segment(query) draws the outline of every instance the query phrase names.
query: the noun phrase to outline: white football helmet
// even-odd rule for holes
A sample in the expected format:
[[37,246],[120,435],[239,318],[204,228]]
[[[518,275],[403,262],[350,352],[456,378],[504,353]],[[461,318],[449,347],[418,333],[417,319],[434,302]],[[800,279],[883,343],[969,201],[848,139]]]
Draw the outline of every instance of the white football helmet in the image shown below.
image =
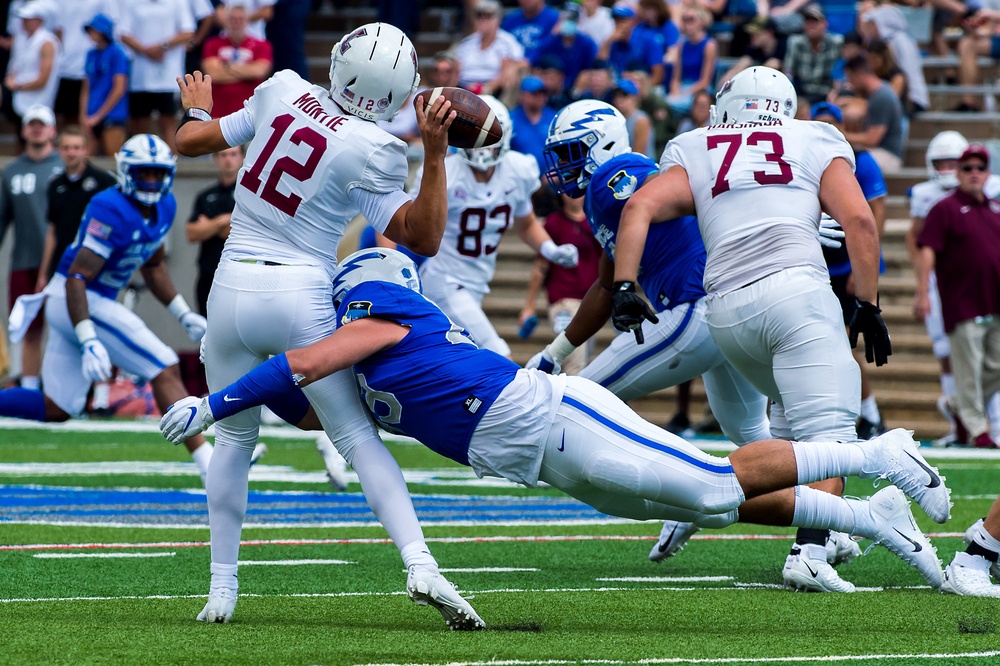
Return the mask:
[[785,74],[772,68],[761,66],[755,66],[739,72],[723,84],[716,96],[716,104],[710,108],[710,125],[758,122],[793,119],[797,110],[797,95],[791,82]]
[[598,167],[615,156],[631,151],[626,120],[616,108],[602,101],[587,99],[571,103],[558,112],[550,124],[543,153],[547,169],[544,176],[556,192],[575,198],[583,196],[589,184],[591,177]]
[[[165,142],[157,136],[150,134],[140,134],[130,138],[115,155],[119,185],[122,192],[140,203],[152,206],[159,202],[161,198],[171,190],[176,168],[176,158]],[[139,179],[139,169],[153,169],[162,171],[162,178],[152,182]]]
[[342,38],[331,50],[330,93],[332,98],[350,114],[369,121],[391,120],[410,94],[415,91],[419,82],[417,54],[409,38],[395,26],[385,23],[370,23],[359,28]]
[[958,160],[962,154],[968,147],[969,143],[962,134],[956,131],[948,130],[939,133],[929,142],[926,154],[926,165],[929,179],[947,189],[958,187],[957,170],[945,170],[939,171],[933,163],[938,160]]
[[371,281],[382,281],[400,285],[421,293],[421,285],[416,267],[412,260],[403,253],[393,249],[377,247],[361,250],[351,254],[340,263],[333,278],[333,302],[338,308],[346,293],[361,283]]
[[507,107],[499,100],[492,95],[478,95],[488,104],[501,124],[503,135],[500,141],[494,145],[477,149],[462,149],[460,153],[465,162],[478,171],[484,171],[499,163],[504,156],[510,149],[511,140],[513,133],[513,126]]

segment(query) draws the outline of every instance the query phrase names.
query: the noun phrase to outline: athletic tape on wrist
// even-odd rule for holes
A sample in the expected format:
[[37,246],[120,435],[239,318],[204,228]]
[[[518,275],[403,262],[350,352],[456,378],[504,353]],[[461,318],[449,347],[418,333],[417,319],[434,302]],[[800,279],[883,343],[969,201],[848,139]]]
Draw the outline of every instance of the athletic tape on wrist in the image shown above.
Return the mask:
[[182,295],[177,294],[167,307],[169,313],[179,320],[186,314],[191,311],[191,309]]
[[97,338],[96,329],[92,320],[90,319],[84,319],[75,325],[74,330],[79,341],[82,344]]
[[578,347],[570,342],[564,332],[560,332],[553,342],[548,347],[550,355],[552,356],[553,360],[560,364],[564,361],[564,359]]

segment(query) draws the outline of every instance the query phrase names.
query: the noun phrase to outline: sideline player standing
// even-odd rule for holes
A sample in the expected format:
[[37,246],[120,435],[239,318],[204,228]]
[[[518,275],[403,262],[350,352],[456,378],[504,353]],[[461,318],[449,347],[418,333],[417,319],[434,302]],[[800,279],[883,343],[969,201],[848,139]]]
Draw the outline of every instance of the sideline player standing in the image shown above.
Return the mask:
[[[876,302],[880,244],[873,214],[853,174],[853,152],[838,130],[824,123],[794,120],[797,103],[794,87],[784,74],[767,67],[753,67],[738,74],[721,86],[710,127],[697,129],[671,140],[660,159],[661,175],[632,196],[624,208],[618,234],[617,257],[612,297],[612,320],[620,330],[636,329],[653,312],[635,292],[636,275],[650,222],[696,213],[706,249],[705,288],[708,294],[707,319],[713,339],[736,369],[772,400],[771,431],[774,436],[801,441],[854,441],[860,402],[860,374],[843,327],[842,310],[831,288],[818,237],[821,208],[842,224],[854,277],[857,308],[849,329],[852,343],[864,332],[867,359],[884,365],[892,348]],[[851,592],[855,586],[841,579],[826,560],[827,530],[799,530],[796,542],[801,550],[788,556],[782,576],[788,585],[809,590]],[[844,486],[838,478],[815,485],[820,489],[840,494]]]
[[[331,280],[337,265],[337,247],[349,221],[360,211],[379,232],[423,255],[437,252],[446,217],[445,160],[451,103],[439,98],[426,113],[422,104],[416,111],[425,149],[422,190],[413,201],[402,190],[407,174],[406,145],[374,124],[376,120],[392,118],[419,82],[416,52],[407,36],[391,25],[372,22],[344,36],[332,49],[329,90],[309,83],[290,70],[280,71],[258,87],[240,111],[213,121],[211,79],[198,72],[178,80],[185,117],[175,139],[183,155],[200,155],[250,143],[238,178],[230,233],[208,298],[209,329],[203,346],[208,386],[217,391],[269,357],[329,336],[335,328]],[[342,371],[312,385],[304,392],[337,448],[357,472],[369,504],[399,549],[408,571],[407,590],[414,602],[435,605],[452,628],[475,629],[484,626],[477,614],[440,573],[425,541],[401,472],[363,408],[351,373]],[[216,428],[216,462],[210,466],[207,488],[212,548],[210,597],[198,620],[227,623],[233,615],[238,594],[237,565],[242,525],[246,510],[249,466],[259,430],[259,410],[254,409],[221,421]],[[299,423],[304,412],[272,405],[287,422]]]
[[[760,441],[720,459],[645,421],[609,391],[581,377],[553,376],[521,367],[488,350],[480,349],[421,293],[412,262],[397,251],[376,248],[346,257],[332,289],[341,325],[329,339],[272,358],[232,384],[206,398],[187,397],[161,419],[161,432],[172,441],[202,430],[216,419],[288,394],[337,370],[353,368],[375,419],[385,427],[412,436],[443,456],[472,467],[478,476],[498,476],[529,486],[545,482],[605,513],[633,519],[672,518],[720,527],[739,521],[839,529],[873,539],[916,568],[932,587],[940,587],[942,570],[933,548],[916,526],[901,488],[937,522],[948,520],[950,492],[924,460],[908,431],[896,430],[868,443]],[[885,476],[892,484],[865,501],[814,491],[796,485],[843,474],[871,478]]]
[[481,95],[496,115],[503,128],[503,138],[498,145],[477,149],[463,149],[445,160],[448,183],[448,217],[439,253],[422,264],[420,270],[421,281],[426,285],[425,295],[439,306],[452,321],[466,329],[479,346],[509,357],[511,349],[498,334],[482,309],[482,302],[496,269],[497,253],[502,236],[512,223],[521,239],[544,258],[563,267],[572,268],[578,264],[578,249],[572,244],[557,246],[534,214],[530,197],[540,186],[538,165],[532,156],[510,150],[513,127],[508,110],[500,101],[490,95]]
[[[0,391],[0,415],[59,423],[82,413],[91,384],[109,379],[113,365],[150,381],[158,408],[163,411],[187,393],[180,378],[177,354],[156,337],[139,317],[115,299],[139,269],[151,293],[177,317],[192,340],[199,341],[206,331],[206,320],[192,311],[174,287],[164,260],[163,241],[175,219],[176,201],[171,191],[176,160],[164,141],[152,135],[140,134],[127,141],[116,156],[119,186],[96,194],[88,204],[74,242],[66,249],[50,282],[41,294],[19,298],[11,315],[11,337],[16,340],[23,335],[44,305],[49,332],[42,363],[43,391],[19,388]],[[185,442],[204,479],[213,448],[200,435]]]

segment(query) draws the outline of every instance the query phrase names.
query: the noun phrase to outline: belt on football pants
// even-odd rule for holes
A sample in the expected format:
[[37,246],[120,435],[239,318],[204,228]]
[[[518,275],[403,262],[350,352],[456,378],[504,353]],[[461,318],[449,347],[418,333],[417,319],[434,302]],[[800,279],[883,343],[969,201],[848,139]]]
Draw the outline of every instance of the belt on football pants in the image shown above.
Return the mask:
[[242,259],[244,260],[236,260],[240,263],[261,265],[268,266],[284,266],[284,264],[267,260]]

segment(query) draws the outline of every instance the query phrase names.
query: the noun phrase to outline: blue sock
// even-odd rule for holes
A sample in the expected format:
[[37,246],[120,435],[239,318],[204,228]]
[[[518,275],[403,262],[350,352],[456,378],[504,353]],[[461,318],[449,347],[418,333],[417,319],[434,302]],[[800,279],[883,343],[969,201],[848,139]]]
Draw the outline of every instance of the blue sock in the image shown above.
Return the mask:
[[0,391],[0,416],[23,418],[42,422],[46,422],[45,397],[42,391],[22,388],[12,388]]
[[264,404],[288,404],[290,396],[299,395],[304,402],[305,398],[293,377],[285,355],[281,354],[259,365],[241,378],[221,391],[213,393],[209,396],[209,405],[216,420],[220,420],[246,409]]

